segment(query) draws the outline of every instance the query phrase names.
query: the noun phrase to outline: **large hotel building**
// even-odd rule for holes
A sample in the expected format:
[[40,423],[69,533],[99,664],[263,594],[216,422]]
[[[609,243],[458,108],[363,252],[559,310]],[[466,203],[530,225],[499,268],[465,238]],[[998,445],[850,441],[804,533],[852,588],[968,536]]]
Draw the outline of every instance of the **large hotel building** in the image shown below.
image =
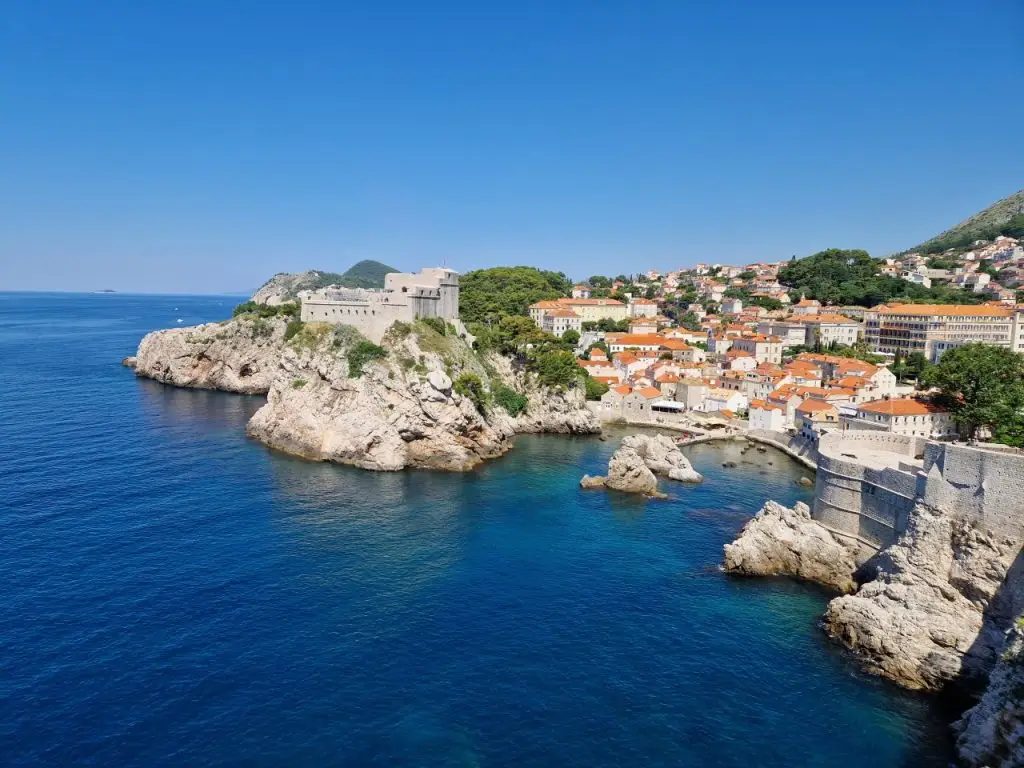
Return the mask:
[[948,349],[970,342],[980,342],[1007,347],[1019,352],[1024,351],[1024,310],[1016,310],[1012,307],[987,304],[979,305],[945,305],[906,304],[902,305],[882,305],[865,312],[865,339],[875,351],[883,353],[900,353],[904,355],[914,352],[922,352],[929,361],[935,362]]

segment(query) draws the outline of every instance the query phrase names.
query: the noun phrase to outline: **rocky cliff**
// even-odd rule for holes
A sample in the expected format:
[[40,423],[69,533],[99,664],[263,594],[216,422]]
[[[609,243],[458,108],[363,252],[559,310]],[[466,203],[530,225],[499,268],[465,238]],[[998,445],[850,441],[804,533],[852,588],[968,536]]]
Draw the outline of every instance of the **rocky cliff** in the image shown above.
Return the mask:
[[1003,632],[1021,608],[1016,575],[1008,573],[1020,546],[993,536],[952,515],[920,504],[913,511],[906,532],[897,543],[878,554],[866,567],[868,579],[856,593],[830,602],[823,621],[828,633],[851,649],[873,670],[909,688],[939,691],[955,681],[959,688],[970,690],[983,684],[1003,643]]
[[177,386],[205,389],[212,389],[245,394],[267,394],[278,371],[278,363],[284,347],[284,337],[287,321],[283,316],[266,319],[247,315],[219,323],[155,331],[142,338],[135,357],[134,367],[137,375]]
[[[379,348],[369,343],[350,327],[307,324],[289,334],[286,318],[241,316],[224,323],[154,332],[143,339],[135,359],[136,374],[179,386],[216,389],[251,394],[267,394],[268,403],[255,414],[247,428],[248,434],[275,448],[312,459],[334,461],[376,470],[397,470],[408,466],[463,471],[507,451],[516,432],[597,433],[601,428],[585,405],[582,387],[552,389],[539,386],[534,375],[519,370],[510,359],[477,354],[455,335],[446,336],[427,326],[396,326]],[[489,395],[491,387],[507,386],[527,398],[525,411],[512,416]]]
[[957,748],[962,764],[971,768],[1013,768],[1024,765],[1024,619],[1018,619],[1007,633],[1004,646],[999,659],[990,676],[988,687],[978,703],[966,712],[954,727],[958,735]]
[[744,527],[738,539],[724,548],[724,570],[738,575],[759,576],[789,576],[818,583],[840,592],[852,592],[856,586],[852,576],[856,568],[854,552],[835,539],[828,530],[811,518],[807,504],[798,503],[791,509],[772,501],[768,501],[758,513]]

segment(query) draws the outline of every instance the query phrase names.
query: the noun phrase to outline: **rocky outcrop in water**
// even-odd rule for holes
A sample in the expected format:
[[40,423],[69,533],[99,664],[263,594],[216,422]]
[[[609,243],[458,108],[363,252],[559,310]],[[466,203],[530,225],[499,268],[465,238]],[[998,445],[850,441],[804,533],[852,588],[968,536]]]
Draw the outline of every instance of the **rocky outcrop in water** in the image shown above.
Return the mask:
[[953,728],[957,733],[957,750],[962,764],[970,768],[1014,768],[1024,765],[1024,619],[1018,619],[1008,632],[999,659],[991,673],[987,689],[977,704],[966,712]]
[[671,438],[661,434],[652,435],[638,434],[623,438],[622,446],[635,450],[649,469],[655,474],[665,476],[676,481],[696,483],[702,481],[703,477],[693,469],[689,461]]
[[752,576],[789,576],[818,583],[841,592],[852,592],[856,586],[852,577],[856,568],[854,552],[834,538],[828,530],[811,518],[807,504],[798,503],[791,509],[772,501],[768,501],[758,513],[745,526],[736,541],[724,546],[724,569],[730,573]]
[[156,331],[146,335],[139,344],[134,367],[137,375],[177,386],[204,389],[213,389],[244,394],[266,394],[278,372],[278,365],[284,346],[284,337],[287,321],[285,317],[263,318],[246,315],[223,322]]
[[1013,615],[1021,610],[1017,575],[1008,573],[1020,546],[999,539],[950,514],[919,504],[912,513],[906,532],[897,543],[878,554],[866,567],[871,577],[856,593],[831,601],[823,621],[828,633],[858,654],[870,669],[912,689],[939,690],[954,681],[967,690],[983,683],[1003,643],[1003,634]]
[[661,498],[666,496],[658,490],[656,473],[681,482],[700,482],[704,478],[693,469],[689,462],[672,440],[664,435],[653,435],[638,434],[626,436],[609,460],[607,477],[585,475],[580,482],[582,488],[604,487],[626,492],[638,493]]
[[[290,331],[286,314],[265,318],[242,315],[226,322],[151,333],[142,340],[136,356],[136,374],[178,386],[267,395],[269,402],[252,417],[246,432],[274,448],[313,459],[333,461],[376,470],[397,470],[408,466],[462,471],[508,451],[517,432],[598,433],[600,426],[585,404],[582,386],[555,389],[539,386],[535,375],[519,370],[507,358],[477,354],[455,335],[444,335],[426,325],[396,326],[379,348],[369,344],[352,327],[310,323]],[[528,398],[525,411],[512,416],[490,397],[489,388],[500,384]],[[470,383],[460,392],[460,376]]]
[[608,474],[603,484],[608,488],[624,492],[639,493],[649,496],[665,496],[658,491],[657,480],[654,474],[646,465],[643,458],[633,447],[622,445],[614,452],[609,461]]

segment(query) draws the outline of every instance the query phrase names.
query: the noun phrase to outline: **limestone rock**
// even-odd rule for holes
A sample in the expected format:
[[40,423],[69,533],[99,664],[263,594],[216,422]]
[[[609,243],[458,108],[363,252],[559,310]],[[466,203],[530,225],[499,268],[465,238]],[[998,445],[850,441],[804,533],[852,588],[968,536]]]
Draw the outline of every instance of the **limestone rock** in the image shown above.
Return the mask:
[[440,392],[447,392],[451,390],[452,386],[452,381],[442,370],[431,370],[427,375],[427,381],[434,389]]
[[874,578],[861,586],[857,593],[832,600],[823,621],[828,633],[856,652],[872,670],[910,689],[939,690],[954,680],[968,689],[981,683],[994,662],[1010,616],[1019,609],[1020,600],[1016,574],[1005,575],[1019,548],[978,530],[948,513],[919,504],[913,511],[905,535],[866,564],[873,567]]
[[645,464],[653,472],[681,482],[701,482],[704,478],[693,469],[690,463],[670,437],[660,434],[652,436],[644,434],[636,434],[623,438],[622,445],[633,450],[642,457]]
[[585,489],[604,488],[606,484],[606,478],[601,476],[596,476],[584,475],[580,481],[580,487]]
[[143,337],[136,354],[135,375],[182,387],[219,390],[244,394],[266,394],[278,372],[278,364],[284,345],[285,318],[259,319],[247,316],[241,316],[221,323],[212,323],[191,327],[155,331]]
[[966,712],[953,727],[958,734],[957,749],[961,763],[969,768],[1013,768],[1024,764],[1024,618],[1018,618],[1007,634],[1004,647],[990,677],[987,689],[977,704]]
[[136,368],[137,362],[137,358],[134,356],[128,356],[123,358],[121,362],[122,366],[127,367],[132,369]]
[[787,575],[818,583],[841,592],[850,592],[856,587],[853,578],[856,567],[854,552],[835,539],[829,531],[811,518],[808,506],[799,502],[791,509],[769,500],[758,513],[745,526],[737,540],[724,548],[724,567],[726,571],[737,574],[762,576],[773,575]]
[[613,454],[609,462],[608,475],[605,481],[606,487],[625,492],[641,493],[650,496],[664,496],[657,490],[657,480],[654,474],[646,465],[643,458],[633,447],[622,444]]

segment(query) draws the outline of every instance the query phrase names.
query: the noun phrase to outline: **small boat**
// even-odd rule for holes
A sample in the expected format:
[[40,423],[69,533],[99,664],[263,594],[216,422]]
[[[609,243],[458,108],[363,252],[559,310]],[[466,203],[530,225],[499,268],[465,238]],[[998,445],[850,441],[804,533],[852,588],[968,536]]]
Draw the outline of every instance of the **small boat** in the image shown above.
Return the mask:
[[183,319],[181,318],[177,318],[176,322],[178,323],[182,323],[183,321]]

